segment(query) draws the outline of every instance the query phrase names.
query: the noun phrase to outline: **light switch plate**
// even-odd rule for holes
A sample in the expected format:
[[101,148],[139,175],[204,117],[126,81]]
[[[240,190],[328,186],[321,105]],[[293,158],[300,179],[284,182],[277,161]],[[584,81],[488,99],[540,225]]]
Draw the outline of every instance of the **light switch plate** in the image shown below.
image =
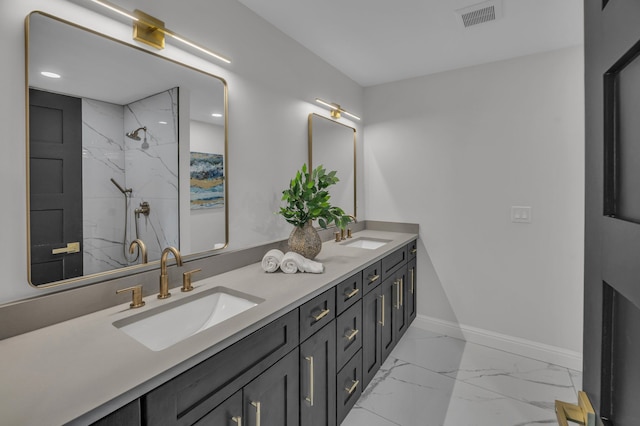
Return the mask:
[[532,223],[532,208],[529,206],[511,206],[511,221],[515,223]]

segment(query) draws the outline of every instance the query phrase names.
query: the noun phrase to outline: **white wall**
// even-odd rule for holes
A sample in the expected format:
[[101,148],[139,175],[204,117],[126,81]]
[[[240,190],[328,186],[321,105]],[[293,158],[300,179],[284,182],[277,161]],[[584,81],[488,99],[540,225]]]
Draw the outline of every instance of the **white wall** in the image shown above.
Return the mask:
[[[307,115],[313,111],[327,116],[327,111],[313,104],[316,97],[340,103],[356,114],[362,114],[363,89],[356,84],[234,0],[192,0],[186,8],[183,2],[150,0],[123,0],[116,3],[130,10],[138,8],[165,21],[168,27],[231,58],[233,64],[221,66],[190,55],[170,46],[161,53],[225,78],[229,87],[229,172],[230,248],[237,248],[285,238],[290,234],[290,226],[282,218],[273,214],[279,207],[281,193],[294,173],[307,159]],[[131,42],[131,30],[68,1],[60,0],[2,0],[0,4],[0,88],[0,139],[3,151],[0,162],[0,199],[6,200],[0,212],[0,269],[3,275],[0,290],[0,303],[41,295],[53,290],[33,289],[27,282],[25,121],[24,18],[32,10],[40,10]]]
[[[418,312],[425,322],[461,328],[495,340],[505,339],[579,358],[582,348],[582,305],[584,149],[583,55],[581,46],[463,69],[369,88],[365,89],[365,204],[368,215],[380,220],[416,222],[420,224],[421,245],[419,253]],[[528,224],[511,223],[509,207],[522,205],[533,207],[533,222]]]

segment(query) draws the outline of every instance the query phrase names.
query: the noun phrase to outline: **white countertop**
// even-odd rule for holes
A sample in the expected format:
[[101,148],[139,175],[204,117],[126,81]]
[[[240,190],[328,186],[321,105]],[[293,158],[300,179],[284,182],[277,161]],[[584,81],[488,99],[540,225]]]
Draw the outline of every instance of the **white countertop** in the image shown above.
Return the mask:
[[[257,263],[226,273],[194,282],[194,291],[182,294],[178,288],[172,289],[172,297],[161,301],[153,295],[145,298],[146,305],[138,309],[130,309],[127,303],[7,339],[0,341],[0,423],[10,425],[50,425],[67,423],[79,418],[79,424],[94,421],[185,371],[340,282],[354,273],[417,238],[417,234],[365,230],[354,234],[354,239],[359,236],[391,240],[386,245],[373,250],[346,247],[331,241],[323,244],[322,251],[315,260],[324,263],[325,272],[321,274],[285,274],[281,272],[265,273]],[[261,304],[161,351],[154,352],[113,326],[115,321],[188,297],[217,286],[222,286],[264,299]]]

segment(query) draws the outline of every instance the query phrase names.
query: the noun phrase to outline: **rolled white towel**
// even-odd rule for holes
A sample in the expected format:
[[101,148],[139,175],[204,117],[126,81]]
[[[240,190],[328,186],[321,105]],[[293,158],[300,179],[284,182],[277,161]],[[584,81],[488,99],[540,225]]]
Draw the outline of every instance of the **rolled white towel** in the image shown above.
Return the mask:
[[280,267],[284,273],[296,273],[297,271],[313,273],[321,273],[325,270],[323,264],[318,262],[307,259],[301,255],[297,253],[293,252],[287,252],[284,256]]
[[264,271],[270,273],[277,271],[281,264],[284,256],[283,252],[277,249],[272,249],[267,252],[264,256],[262,260],[261,265]]

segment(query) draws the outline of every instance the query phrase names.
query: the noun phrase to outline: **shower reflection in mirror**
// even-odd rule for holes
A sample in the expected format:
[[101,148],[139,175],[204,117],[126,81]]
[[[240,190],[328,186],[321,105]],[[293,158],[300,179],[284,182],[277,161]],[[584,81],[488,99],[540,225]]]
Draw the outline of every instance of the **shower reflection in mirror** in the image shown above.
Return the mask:
[[[141,255],[142,250],[131,250],[130,246],[135,239],[144,242],[145,252],[149,260],[158,260],[165,246],[179,246],[178,209],[178,88],[173,88],[121,106],[95,100],[83,99],[83,206],[86,212],[83,219],[84,235],[84,274],[96,273],[143,262]],[[108,188],[104,188],[103,182],[110,180]]]

